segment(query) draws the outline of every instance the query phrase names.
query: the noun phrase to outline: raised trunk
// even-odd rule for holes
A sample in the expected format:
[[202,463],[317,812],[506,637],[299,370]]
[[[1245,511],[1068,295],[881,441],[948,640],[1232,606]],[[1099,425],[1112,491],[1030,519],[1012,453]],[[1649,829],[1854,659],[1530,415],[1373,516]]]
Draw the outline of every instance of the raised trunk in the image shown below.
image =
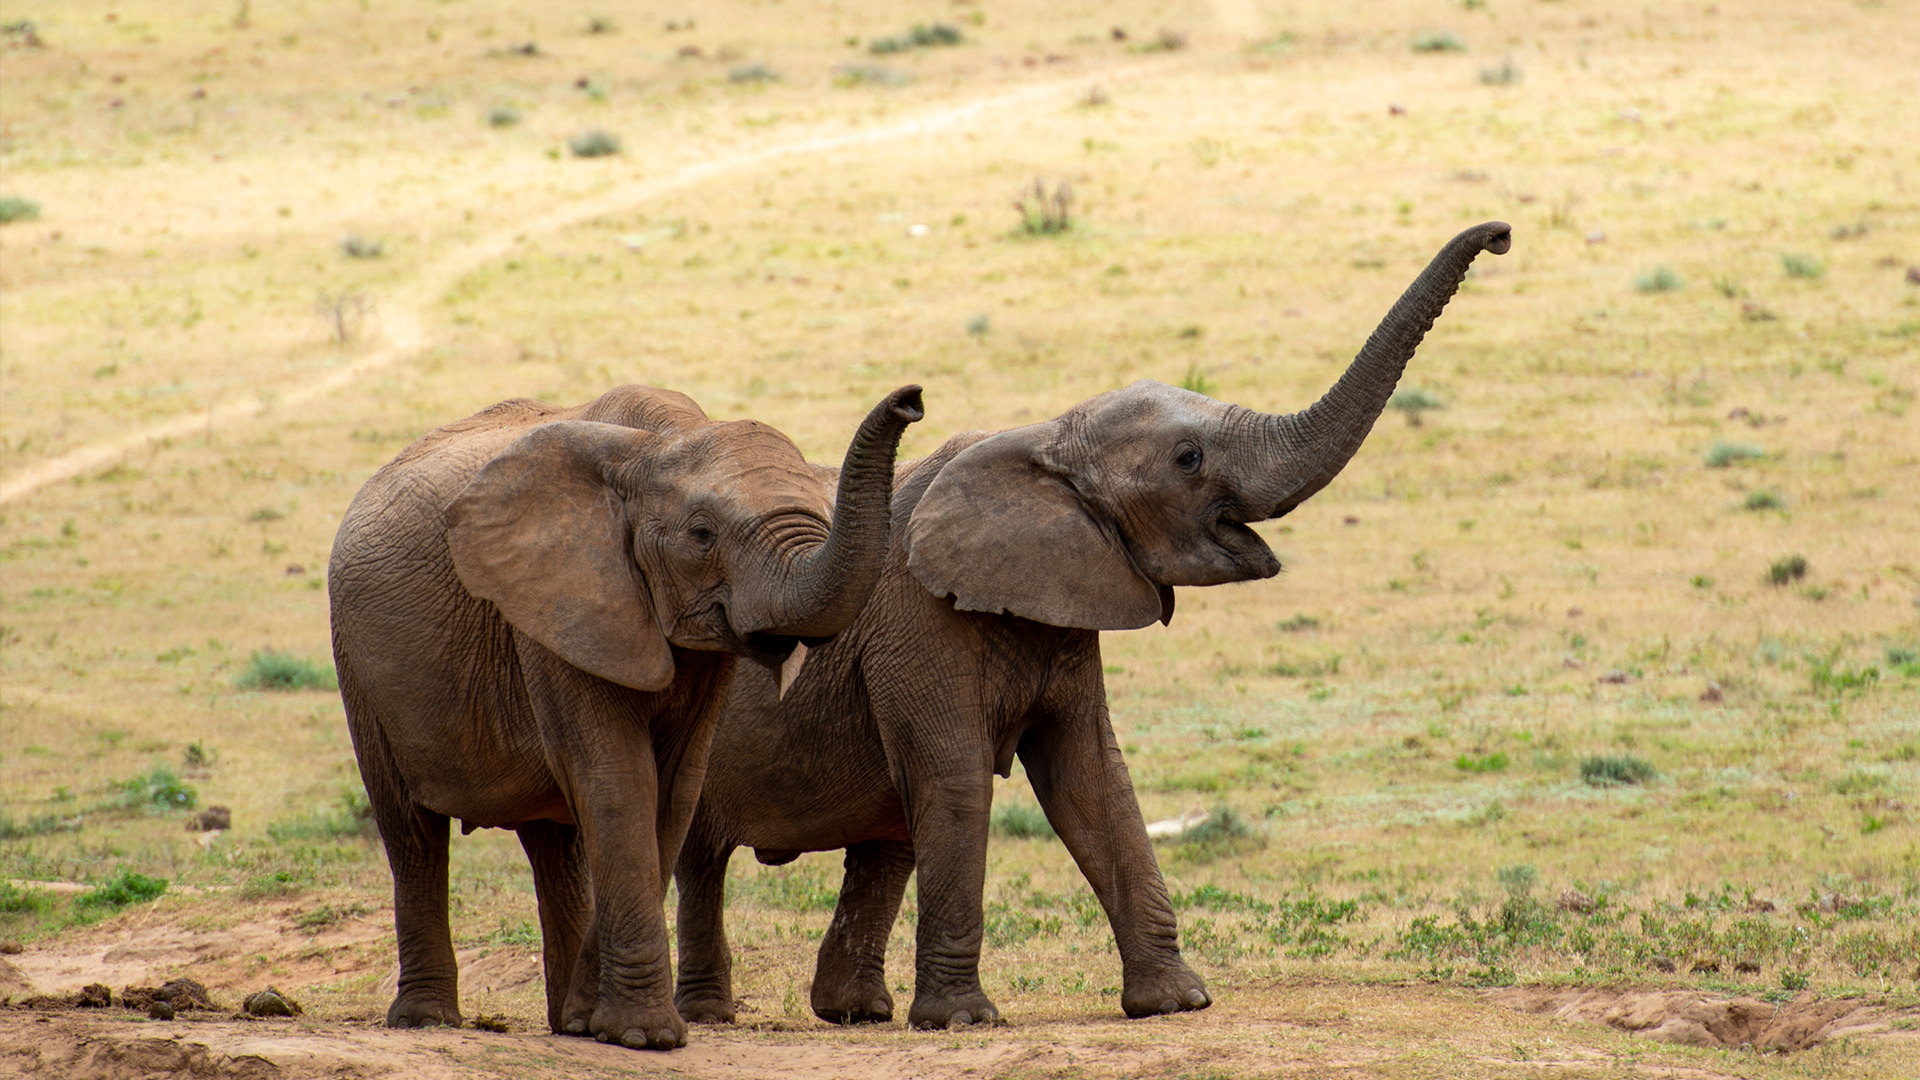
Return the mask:
[[894,391],[868,414],[849,445],[839,477],[834,515],[828,541],[793,562],[792,572],[769,603],[764,627],[753,628],[772,635],[808,638],[828,637],[847,627],[863,606],[883,567],[888,552],[894,463],[898,444],[907,426],[924,416],[920,386],[912,385]]
[[1334,387],[1309,409],[1296,414],[1264,414],[1246,410],[1239,421],[1247,430],[1247,446],[1260,463],[1253,468],[1261,476],[1245,491],[1245,505],[1254,512],[1247,520],[1262,520],[1282,516],[1330,482],[1355,454],[1386,405],[1409,359],[1459,286],[1475,257],[1483,250],[1502,255],[1510,249],[1511,227],[1503,222],[1489,222],[1464,230],[1442,249],[1390,310]]

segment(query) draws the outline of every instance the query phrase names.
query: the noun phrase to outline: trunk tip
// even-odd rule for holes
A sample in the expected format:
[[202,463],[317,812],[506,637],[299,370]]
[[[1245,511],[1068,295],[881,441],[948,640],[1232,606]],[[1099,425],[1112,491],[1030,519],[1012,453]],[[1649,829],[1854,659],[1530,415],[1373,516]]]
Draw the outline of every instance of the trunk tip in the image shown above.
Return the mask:
[[1500,221],[1490,221],[1477,228],[1480,235],[1481,247],[1495,255],[1504,255],[1510,250],[1512,228],[1508,223]]
[[892,417],[905,423],[912,423],[922,420],[925,415],[922,393],[923,387],[917,384],[910,384],[894,391],[884,400],[883,405]]

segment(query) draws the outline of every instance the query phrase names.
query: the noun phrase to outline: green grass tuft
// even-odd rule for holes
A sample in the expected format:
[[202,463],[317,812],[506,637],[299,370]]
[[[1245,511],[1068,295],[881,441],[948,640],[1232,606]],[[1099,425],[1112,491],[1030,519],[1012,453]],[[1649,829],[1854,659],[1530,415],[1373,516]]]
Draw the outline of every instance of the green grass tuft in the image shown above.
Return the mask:
[[1643,785],[1649,783],[1658,777],[1657,771],[1646,760],[1630,755],[1591,756],[1582,762],[1580,770],[1582,780],[1592,786]]
[[337,678],[331,666],[322,666],[299,656],[269,649],[255,652],[250,657],[248,667],[234,681],[235,688],[246,690],[294,691],[299,690],[337,690]]
[[1798,254],[1784,254],[1781,258],[1784,271],[1791,277],[1814,279],[1821,277],[1825,271],[1825,266],[1821,261],[1811,256]]
[[157,764],[149,773],[109,784],[110,789],[117,793],[116,798],[103,805],[102,809],[191,809],[197,804],[197,793],[193,787],[183,782],[171,768]]
[[1804,555],[1797,554],[1776,561],[1770,565],[1766,576],[1770,584],[1777,586],[1785,586],[1791,582],[1803,579],[1808,572],[1809,564]]
[[575,156],[583,158],[593,158],[616,155],[622,151],[622,144],[616,136],[601,129],[594,129],[575,136],[569,140],[569,148]]
[[21,221],[35,220],[40,216],[41,204],[17,195],[0,196],[0,225]]
[[869,52],[879,55],[911,51],[917,49],[959,45],[963,40],[963,35],[957,27],[941,23],[930,24],[916,24],[905,34],[874,39],[868,46]]
[[1786,506],[1785,500],[1777,494],[1769,491],[1757,490],[1748,494],[1743,503],[1744,509],[1751,511],[1778,510],[1784,510]]
[[1636,289],[1641,292],[1654,293],[1677,291],[1684,287],[1684,282],[1675,271],[1668,267],[1660,266],[1649,272],[1636,276],[1634,282]]
[[1724,468],[1736,463],[1764,459],[1767,453],[1762,447],[1752,444],[1715,440],[1703,456],[1704,463],[1711,468]]
[[1450,32],[1437,32],[1418,35],[1412,39],[1411,46],[1412,52],[1423,53],[1465,52],[1467,47],[1461,38]]
[[130,904],[151,901],[164,893],[170,883],[166,880],[150,877],[122,867],[116,876],[77,898],[74,903],[78,908],[112,908],[117,910]]
[[993,835],[1017,839],[1054,839],[1056,834],[1042,809],[1035,805],[1024,803],[1008,803],[994,809],[990,827]]

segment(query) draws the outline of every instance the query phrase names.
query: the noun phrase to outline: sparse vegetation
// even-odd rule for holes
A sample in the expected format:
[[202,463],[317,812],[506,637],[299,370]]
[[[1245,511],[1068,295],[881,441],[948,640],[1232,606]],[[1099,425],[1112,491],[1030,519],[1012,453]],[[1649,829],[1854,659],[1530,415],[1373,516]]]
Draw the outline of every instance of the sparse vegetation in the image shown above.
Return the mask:
[[343,345],[353,339],[372,311],[372,302],[363,294],[349,289],[336,292],[321,292],[315,304],[315,311],[322,318],[335,342]]
[[1800,254],[1784,254],[1781,258],[1783,268],[1788,276],[1806,279],[1815,279],[1824,275],[1826,269],[1824,263],[1811,256]]
[[733,67],[728,74],[729,82],[736,84],[761,84],[781,81],[781,76],[763,62]]
[[1778,494],[1767,490],[1756,490],[1748,493],[1743,502],[1744,509],[1751,511],[1782,510],[1786,508],[1786,501]]
[[343,254],[353,259],[378,259],[384,254],[384,241],[379,239],[370,239],[351,233],[340,242],[340,248]]
[[1803,579],[1807,574],[1809,567],[1808,560],[1802,555],[1796,554],[1789,557],[1777,560],[1770,565],[1766,575],[1767,579],[1772,585],[1781,586]]
[[1513,85],[1521,81],[1522,75],[1521,70],[1512,57],[1508,56],[1502,60],[1500,64],[1482,68],[1479,73],[1479,79],[1483,84],[1496,86]]
[[1684,287],[1684,282],[1675,271],[1668,267],[1662,266],[1634,278],[1635,287],[1639,292],[1654,293],[1677,291]]
[[1466,51],[1466,44],[1453,32],[1431,32],[1415,36],[1411,43],[1411,50],[1417,53],[1429,53],[1462,52]]
[[1755,444],[1715,440],[1709,447],[1702,458],[1709,468],[1725,468],[1737,463],[1762,460],[1767,457],[1765,449]]
[[1581,762],[1580,773],[1583,782],[1593,786],[1644,785],[1658,778],[1658,772],[1645,760],[1632,755],[1601,755],[1587,758]]
[[38,202],[16,195],[0,196],[0,225],[37,219],[40,215],[41,207]]
[[1424,413],[1444,409],[1445,405],[1437,395],[1426,389],[1415,386],[1397,388],[1388,400],[1388,407],[1401,413],[1406,418],[1409,426],[1422,427]]
[[197,792],[191,785],[184,783],[175,771],[165,765],[156,765],[146,774],[111,783],[108,787],[114,796],[103,805],[103,809],[137,809],[158,810],[191,809],[197,804]]
[[1016,839],[1051,839],[1057,836],[1045,814],[1037,805],[1026,803],[1004,803],[994,809],[991,821],[991,830],[993,835]]
[[119,908],[156,899],[167,890],[169,881],[151,877],[123,867],[113,877],[78,897],[74,902],[79,908]]
[[509,105],[497,105],[490,108],[486,115],[486,122],[490,127],[499,128],[505,128],[517,125],[522,120],[522,115],[519,110]]
[[864,64],[842,65],[835,69],[834,85],[843,88],[851,88],[869,84],[890,87],[905,86],[913,81],[911,75],[882,65]]
[[904,52],[919,49],[959,45],[963,40],[962,32],[956,27],[942,23],[916,24],[906,33],[898,36],[875,38],[868,43],[868,51],[876,55]]

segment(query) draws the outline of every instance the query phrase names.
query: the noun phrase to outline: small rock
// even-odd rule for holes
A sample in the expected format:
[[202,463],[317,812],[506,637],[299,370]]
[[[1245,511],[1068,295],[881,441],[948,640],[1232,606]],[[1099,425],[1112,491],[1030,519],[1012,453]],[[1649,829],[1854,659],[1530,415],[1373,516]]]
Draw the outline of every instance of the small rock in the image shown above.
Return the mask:
[[7,940],[5,941],[0,941],[0,955],[15,955],[24,952],[24,944],[17,940]]
[[1710,703],[1719,703],[1723,701],[1724,694],[1718,683],[1710,681],[1699,696],[1699,701]]
[[1628,672],[1618,669],[1613,669],[1599,677],[1597,681],[1604,684],[1615,685],[1623,685],[1633,682],[1632,676]]
[[304,575],[305,569],[303,565],[299,564],[288,564],[284,571],[287,576],[297,576]]
[[1128,38],[1128,32],[1123,28],[1119,26],[1113,26],[1110,31],[1110,36],[1113,41],[1126,41]]
[[1752,414],[1746,407],[1736,407],[1727,414],[1727,419],[1731,420],[1748,419]]
[[1343,517],[1343,524],[1347,526],[1359,525],[1361,520],[1358,516],[1348,515]]
[[80,992],[73,1003],[75,1008],[105,1008],[111,1006],[111,992],[108,986],[98,983],[86,985]]
[[1390,115],[1399,116],[1407,115],[1407,110],[1405,106],[1399,103],[1395,102],[1389,104],[1389,111]]
[[246,998],[243,1007],[246,1014],[262,1017],[289,1017],[301,1014],[303,1010],[296,1001],[285,996],[274,988],[270,987]]
[[1568,911],[1580,914],[1589,914],[1598,909],[1599,903],[1593,898],[1575,889],[1569,888],[1562,892],[1556,901],[1556,908],[1563,911]]
[[1582,608],[1576,606],[1567,608],[1566,614],[1570,618],[1577,618],[1585,613]]
[[165,1001],[155,1000],[148,1009],[148,1015],[150,1019],[165,1021],[175,1020],[176,1011],[173,1005]]
[[1651,965],[1656,969],[1665,973],[1672,973],[1676,971],[1677,966],[1671,958],[1664,956],[1656,956],[1651,959]]
[[1905,276],[1905,280],[1910,283],[1916,284],[1920,284],[1920,266],[1910,266],[1906,271]]

